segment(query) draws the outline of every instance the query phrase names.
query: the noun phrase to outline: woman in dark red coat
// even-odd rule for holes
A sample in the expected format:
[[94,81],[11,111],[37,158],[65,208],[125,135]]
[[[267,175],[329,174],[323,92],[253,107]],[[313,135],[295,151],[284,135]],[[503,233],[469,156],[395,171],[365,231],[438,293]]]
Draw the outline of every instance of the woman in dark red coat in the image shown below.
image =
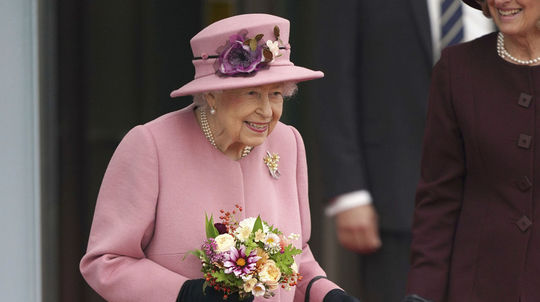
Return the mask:
[[485,14],[492,17],[500,32],[487,35],[474,41],[446,49],[434,69],[423,150],[421,177],[417,192],[411,253],[411,269],[409,275],[406,301],[465,302],[540,302],[540,146],[537,142],[540,138],[540,25],[540,0],[488,0],[482,1],[464,0],[470,5],[483,10]]

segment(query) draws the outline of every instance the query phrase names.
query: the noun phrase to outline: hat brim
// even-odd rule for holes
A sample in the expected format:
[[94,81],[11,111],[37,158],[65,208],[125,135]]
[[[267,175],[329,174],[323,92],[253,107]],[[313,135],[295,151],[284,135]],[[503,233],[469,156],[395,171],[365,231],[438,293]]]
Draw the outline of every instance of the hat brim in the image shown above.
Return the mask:
[[464,2],[468,5],[476,9],[480,9],[481,11],[481,5],[475,0],[463,0],[463,2]]
[[291,65],[293,66],[272,66],[265,70],[261,70],[253,75],[245,76],[220,76],[213,74],[198,78],[190,82],[178,89],[171,92],[170,97],[176,97],[218,90],[226,90],[247,87],[252,87],[269,84],[289,81],[298,82],[306,81],[324,77],[324,73],[320,71],[315,71],[302,67]]

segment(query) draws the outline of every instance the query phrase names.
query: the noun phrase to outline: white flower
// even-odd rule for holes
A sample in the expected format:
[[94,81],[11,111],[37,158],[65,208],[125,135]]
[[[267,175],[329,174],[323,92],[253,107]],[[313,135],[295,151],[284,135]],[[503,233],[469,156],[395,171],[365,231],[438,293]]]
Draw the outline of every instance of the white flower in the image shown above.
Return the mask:
[[298,267],[296,262],[294,261],[291,265],[290,267],[294,273],[298,273]]
[[295,241],[293,240],[298,240],[300,236],[298,235],[300,234],[291,233],[288,237],[289,239]]
[[[239,227],[248,227],[252,232],[256,219],[258,218],[253,217],[249,217],[239,222]],[[269,231],[268,226],[263,221],[263,230],[265,233]]]
[[231,248],[235,246],[235,241],[234,237],[229,234],[220,234],[222,235],[218,235],[215,239],[215,241],[217,245],[217,251],[221,253],[221,252],[225,252],[230,250]]
[[280,280],[281,276],[281,272],[274,261],[272,260],[268,260],[262,267],[260,272],[259,273],[259,280],[269,285],[276,284]]
[[239,227],[247,227],[252,230],[255,223],[256,219],[255,217],[248,217],[239,222]]
[[277,41],[266,40],[268,41],[266,43],[270,51],[272,52],[273,58],[271,62],[273,62],[278,55],[279,57],[279,42]]
[[265,284],[267,285],[269,290],[272,291],[273,291],[279,288],[279,283],[277,282],[266,282]]
[[239,227],[238,227],[235,232],[235,236],[242,242],[243,242],[248,239],[251,233],[252,229],[247,226]]
[[253,288],[251,292],[252,292],[253,295],[257,297],[259,296],[263,296],[265,293],[265,286],[261,283],[257,283]]
[[246,293],[250,292],[255,289],[254,288],[257,283],[257,279],[253,278],[248,280],[243,284],[243,288]]
[[265,237],[265,235],[263,231],[259,229],[255,232],[255,236],[254,238],[255,242],[260,242],[264,241]]
[[275,247],[279,246],[279,242],[280,242],[279,236],[273,233],[268,233],[265,238],[264,241],[264,243],[270,247]]

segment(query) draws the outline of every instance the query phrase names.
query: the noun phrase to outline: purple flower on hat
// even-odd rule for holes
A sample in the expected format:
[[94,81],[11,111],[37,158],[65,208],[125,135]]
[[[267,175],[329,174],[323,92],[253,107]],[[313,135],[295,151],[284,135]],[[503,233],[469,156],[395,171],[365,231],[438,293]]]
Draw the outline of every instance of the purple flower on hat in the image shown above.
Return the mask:
[[262,42],[263,34],[259,34],[252,38],[246,38],[247,31],[244,30],[237,34],[230,36],[226,44],[218,49],[219,56],[216,62],[216,69],[218,74],[229,76],[242,74],[247,75],[268,67],[268,63],[273,62],[276,57],[280,56],[279,51],[279,45],[283,44],[280,39],[280,30],[276,24],[273,31],[276,41],[267,40],[266,43]]
[[231,249],[226,256],[226,259],[223,264],[225,268],[226,268],[224,272],[228,274],[232,273],[236,276],[243,276],[249,274],[256,269],[256,263],[261,257],[257,256],[255,250],[252,250],[248,256],[245,253],[245,247],[242,245],[240,249],[234,248]]
[[250,45],[246,45],[240,35],[232,35],[224,51],[220,54],[218,59],[219,63],[219,73],[226,75],[235,75],[241,73],[247,74],[262,69],[267,64],[264,64],[263,47],[257,44],[253,50]]

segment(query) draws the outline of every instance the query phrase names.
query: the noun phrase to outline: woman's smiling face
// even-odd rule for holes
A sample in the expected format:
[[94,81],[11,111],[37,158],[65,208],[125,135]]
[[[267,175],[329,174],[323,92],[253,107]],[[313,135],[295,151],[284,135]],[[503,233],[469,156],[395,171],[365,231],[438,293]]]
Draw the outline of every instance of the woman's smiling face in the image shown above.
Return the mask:
[[213,130],[216,143],[222,150],[236,147],[241,148],[245,146],[256,146],[262,144],[275,127],[282,114],[283,106],[283,83],[272,84],[254,87],[226,90],[221,93],[207,95],[208,104],[214,108],[216,112],[211,117]]
[[536,24],[540,19],[540,0],[487,0],[489,11],[493,19],[500,31],[506,35],[526,36],[537,31]]

